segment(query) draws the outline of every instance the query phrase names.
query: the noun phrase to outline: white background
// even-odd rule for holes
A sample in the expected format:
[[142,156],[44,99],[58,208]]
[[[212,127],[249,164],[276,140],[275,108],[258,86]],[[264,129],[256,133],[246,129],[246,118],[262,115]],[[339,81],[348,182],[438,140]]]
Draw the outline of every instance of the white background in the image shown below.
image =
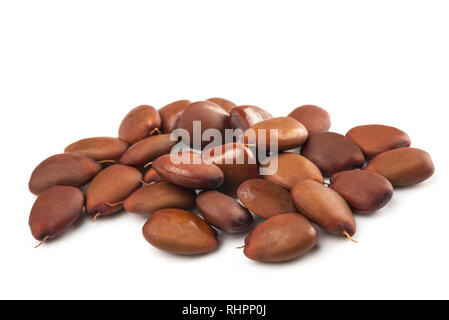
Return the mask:
[[[388,298],[448,298],[449,245],[447,112],[449,105],[449,9],[447,1],[183,1],[16,1],[0,3],[0,97],[2,150],[1,163],[2,209],[0,215],[0,298],[85,298],[210,299]],[[396,190],[392,202],[381,211],[368,217],[357,216],[357,244],[320,231],[319,247],[299,260],[281,264],[261,264],[249,260],[235,247],[243,243],[243,235],[222,237],[219,251],[200,257],[183,257],[167,254],[150,246],[140,234],[145,218],[125,212],[93,223],[84,216],[69,232],[37,249],[28,227],[28,215],[35,198],[27,189],[28,178],[37,163],[78,139],[93,136],[116,135],[121,118],[133,107],[140,104],[150,104],[158,108],[177,99],[201,100],[220,95],[237,103],[258,105],[278,116],[285,115],[298,105],[312,103],[326,108],[332,116],[332,130],[343,133],[356,125],[374,123],[394,125],[409,133],[413,145],[430,152],[437,171],[431,179],[416,187]]]

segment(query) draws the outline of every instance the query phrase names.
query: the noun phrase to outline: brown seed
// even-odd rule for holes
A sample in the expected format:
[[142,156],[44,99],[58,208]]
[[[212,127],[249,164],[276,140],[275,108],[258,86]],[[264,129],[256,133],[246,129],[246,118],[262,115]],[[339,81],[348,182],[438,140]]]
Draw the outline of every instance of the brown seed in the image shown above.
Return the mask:
[[202,155],[203,159],[218,166],[223,171],[224,177],[224,183],[219,189],[219,190],[232,196],[236,196],[237,190],[240,184],[246,180],[259,177],[259,169],[253,152],[246,145],[239,143],[230,143],[205,150]]
[[335,173],[364,166],[365,158],[359,147],[352,141],[346,137],[340,134],[332,132],[324,132],[311,135],[306,143],[301,150],[301,154],[310,160],[322,171],[323,175],[329,176]]
[[122,207],[124,200],[140,186],[142,177],[140,172],[136,169],[132,167],[120,164],[116,164],[105,169],[96,176],[91,182],[87,188],[85,193],[86,203],[86,210],[87,214],[93,214],[108,215],[119,211]]
[[386,178],[395,186],[408,186],[420,183],[432,176],[434,172],[434,165],[431,158],[428,153],[422,150],[414,148],[398,148],[379,154],[372,159],[365,168],[365,170],[378,173]]
[[224,180],[224,175],[220,168],[215,165],[203,160],[200,155],[194,155],[191,153],[181,153],[183,154],[175,155],[168,154],[160,157],[153,161],[152,167],[154,168],[161,178],[176,185],[191,189],[215,189],[222,185]]
[[145,239],[154,246],[162,250],[177,254],[192,255],[207,253],[215,249],[218,245],[217,234],[206,222],[194,214],[183,210],[170,208],[158,210],[150,217],[143,227],[143,234]]
[[36,200],[32,208],[29,219],[29,224],[33,237],[40,241],[57,236],[71,226],[79,217],[82,212],[84,204],[84,198],[82,192],[76,187],[56,185],[47,189],[40,194]]
[[330,117],[327,111],[320,107],[313,105],[305,105],[298,107],[289,114],[288,116],[293,118],[300,122],[307,128],[309,135],[322,132],[326,132],[330,128],[331,122]]
[[[224,143],[225,129],[230,128],[229,119],[229,114],[221,107],[214,102],[206,101],[201,101],[195,102],[187,106],[184,112],[178,121],[177,128],[186,130],[190,136],[190,141],[185,141],[185,143],[190,145],[197,149],[203,148],[211,142],[211,141],[202,141],[202,137],[205,130],[210,129],[216,129],[221,134],[221,138],[216,141],[211,138],[212,142],[215,145],[220,145]],[[197,133],[201,136],[198,137],[194,136],[193,127],[193,121],[201,121],[201,131]],[[198,143],[198,145],[194,145],[193,142]]]
[[356,231],[356,227],[353,215],[349,206],[343,198],[335,191],[314,180],[301,180],[292,187],[291,192],[294,202],[299,212],[329,232],[339,235],[344,235],[345,232],[352,236]]
[[144,176],[144,179],[143,179],[145,183],[158,182],[163,181],[163,180],[157,173],[153,168],[150,168],[146,173]]
[[169,104],[159,109],[159,113],[161,118],[161,129],[163,133],[170,133],[175,129],[177,122],[181,116],[185,109],[191,102],[188,100],[180,100]]
[[189,210],[195,207],[195,203],[196,191],[182,188],[165,181],[154,183],[150,185],[142,187],[133,192],[124,202],[124,209],[130,212],[147,215],[152,214],[154,211],[165,208],[177,208]]
[[[258,148],[266,148],[267,151],[272,151],[272,147],[270,147],[271,139],[278,142],[278,151],[283,151],[299,147],[306,141],[308,136],[307,129],[299,122],[292,118],[286,117],[279,117],[277,118],[273,118],[257,123],[247,130],[244,135],[244,143],[256,143]],[[270,131],[272,129],[277,130],[277,134]]]
[[263,262],[280,262],[294,259],[304,254],[315,246],[318,238],[318,231],[305,217],[297,213],[288,213],[272,217],[266,220],[256,227],[248,236],[245,241],[245,245],[244,254],[250,259]]
[[381,125],[363,125],[351,129],[346,135],[350,139],[356,143],[361,149],[367,158],[372,158],[378,154],[392,149],[404,147],[409,147],[411,142],[409,137],[405,132],[393,127]]
[[211,98],[206,100],[209,101],[213,102],[217,104],[221,107],[228,113],[230,113],[232,109],[236,107],[236,104],[226,99],[217,97],[215,98]]
[[82,154],[67,153],[65,154],[59,154],[49,157],[38,165],[34,170],[29,181],[29,189],[32,193],[37,195],[46,189],[54,185],[65,185],[79,187],[85,184],[101,171],[102,167],[92,159]]
[[330,187],[342,196],[354,210],[360,213],[371,213],[385,206],[391,199],[393,195],[393,187],[387,179],[377,173],[357,169],[356,170],[352,170],[340,172],[332,176]]
[[259,107],[251,105],[243,105],[234,108],[230,113],[230,123],[232,128],[237,129],[241,129],[244,131],[256,124],[265,120],[272,118],[271,114]]
[[159,135],[151,136],[143,139],[130,146],[120,159],[120,163],[134,166],[138,167],[142,167],[152,161],[164,154],[168,154],[173,146],[178,142],[176,141],[170,141],[170,134],[161,134]]
[[218,229],[228,233],[238,233],[246,231],[250,229],[253,223],[253,218],[250,212],[240,204],[233,198],[217,191],[203,191],[198,196],[196,200],[196,205],[198,210],[206,221]]
[[268,218],[280,214],[297,211],[294,204],[291,196],[288,191],[276,184],[262,179],[250,179],[241,184],[237,192],[238,198],[245,207],[255,214],[264,218]]
[[278,155],[273,155],[267,158],[265,164],[261,164],[261,168],[267,168],[271,165],[275,165],[275,161],[277,161],[277,171],[273,174],[263,175],[262,178],[277,184],[289,190],[297,182],[301,180],[310,179],[323,183],[324,181],[323,177],[318,167],[312,162],[306,158],[296,153],[283,153]]
[[150,135],[153,129],[159,129],[161,125],[161,119],[158,111],[154,107],[146,105],[141,105],[131,110],[125,117],[122,121],[120,125],[119,132],[119,138],[125,141],[130,144],[133,144],[138,141]]
[[118,160],[122,154],[126,151],[128,147],[127,143],[117,138],[109,137],[94,137],[80,140],[71,144],[65,148],[64,153],[76,153],[83,154],[93,159],[98,161],[103,160]]

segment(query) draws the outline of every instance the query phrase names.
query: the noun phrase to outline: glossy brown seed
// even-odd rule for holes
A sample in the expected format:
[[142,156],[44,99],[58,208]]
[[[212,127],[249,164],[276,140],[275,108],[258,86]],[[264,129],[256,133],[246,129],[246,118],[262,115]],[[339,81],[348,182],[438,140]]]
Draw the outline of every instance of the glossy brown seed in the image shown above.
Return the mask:
[[58,186],[52,186],[41,193],[36,200],[32,208],[29,219],[29,224],[33,237],[40,241],[46,238],[53,238],[67,229],[77,220],[82,212],[84,204],[84,198],[82,192],[76,187],[56,185]]
[[346,136],[358,145],[367,158],[372,158],[378,154],[392,149],[404,147],[409,147],[411,142],[409,137],[405,132],[393,127],[382,125],[365,125],[361,126],[355,127],[348,131]]
[[159,129],[161,125],[161,119],[158,111],[154,107],[146,105],[141,105],[131,110],[125,117],[122,121],[119,130],[119,138],[127,143],[132,144],[150,135],[153,129]]
[[29,181],[29,190],[34,194],[38,195],[44,190],[54,185],[65,185],[79,187],[85,184],[101,171],[102,167],[92,159],[82,154],[67,153],[65,154],[59,154],[49,157],[38,165],[34,170]]
[[240,184],[246,180],[259,177],[259,169],[253,152],[246,146],[240,143],[232,143],[224,145],[218,146],[204,151],[202,156],[204,160],[212,163],[218,166],[223,171],[224,177],[224,183],[219,189],[219,190],[232,196],[236,196],[237,190]]
[[[177,128],[186,130],[190,136],[190,141],[183,141],[197,149],[204,147],[212,142],[216,145],[220,145],[224,143],[225,129],[230,128],[229,119],[229,114],[221,107],[215,103],[210,101],[201,101],[195,102],[187,106],[184,112],[178,121]],[[213,141],[202,141],[203,134],[206,129],[216,129],[221,134],[221,138],[216,141],[212,138]],[[193,131],[194,121],[201,121],[201,131],[199,131],[199,137],[195,137]]]
[[324,181],[323,177],[318,167],[312,162],[306,158],[296,153],[284,153],[277,155],[273,155],[267,158],[265,164],[261,164],[261,168],[268,168],[271,166],[275,166],[277,160],[277,169],[273,174],[263,175],[262,178],[277,184],[289,190],[297,182],[301,180],[310,179],[323,183]]
[[161,178],[176,185],[190,189],[198,189],[202,190],[207,189],[215,189],[222,185],[224,180],[224,175],[220,168],[215,165],[203,160],[200,155],[194,155],[191,153],[184,153],[177,155],[172,155],[168,154],[160,157],[155,160],[152,165]]
[[356,227],[353,215],[349,206],[343,198],[335,191],[314,180],[301,180],[292,187],[291,192],[294,202],[299,212],[329,232],[339,235],[344,235],[345,232],[352,236],[356,231]]
[[310,160],[322,171],[323,175],[329,176],[335,173],[346,170],[362,167],[365,162],[365,158],[359,147],[352,141],[346,137],[340,134],[332,132],[324,132],[311,135],[306,143],[301,150],[301,154]]
[[240,204],[233,198],[217,191],[211,190],[213,191],[204,191],[199,194],[196,200],[196,206],[200,213],[207,222],[218,229],[228,233],[238,233],[246,231],[250,229],[253,223],[253,218],[250,212]]
[[248,236],[245,240],[245,245],[244,254],[250,259],[263,262],[280,262],[294,259],[304,254],[315,246],[318,238],[318,231],[305,217],[297,213],[288,213],[272,217],[266,220],[256,227]]
[[206,222],[194,214],[190,212],[179,209],[170,208],[158,210],[150,217],[143,227],[143,236],[152,245],[162,250],[177,254],[192,255],[207,253],[215,249],[218,244],[217,234]]
[[[266,148],[267,151],[272,151],[273,148],[270,145],[272,139],[278,143],[278,151],[283,151],[299,147],[306,141],[308,136],[307,129],[299,122],[292,118],[286,117],[279,117],[277,118],[272,118],[258,123],[249,128],[244,135],[244,142],[251,144],[255,142],[258,148]],[[277,134],[270,131],[272,129],[277,129]]]
[[214,98],[210,98],[206,100],[209,101],[213,102],[217,104],[221,107],[228,113],[229,113],[233,110],[232,109],[236,107],[236,104],[231,101],[228,100],[223,98],[216,97]]
[[156,135],[145,138],[137,142],[128,148],[128,150],[122,155],[120,159],[120,163],[134,166],[138,167],[142,167],[162,155],[170,153],[171,148],[178,142],[176,141],[170,141],[170,134],[159,134],[161,135]]
[[264,218],[268,218],[280,214],[297,211],[294,204],[291,196],[289,192],[277,184],[261,179],[251,179],[242,183],[238,189],[237,193],[238,197],[242,204],[252,212]]
[[95,160],[118,160],[122,154],[126,151],[128,147],[127,143],[117,138],[109,137],[94,137],[80,140],[71,144],[65,148],[64,153],[76,153],[83,154]]
[[158,182],[163,181],[163,180],[157,173],[153,168],[150,168],[145,174],[143,179],[145,183]]
[[330,117],[327,111],[320,107],[313,105],[304,105],[299,107],[298,107],[289,114],[288,116],[293,118],[300,122],[307,128],[309,135],[315,134],[316,133],[325,132],[329,130],[331,123]]
[[154,211],[165,208],[179,208],[188,210],[194,208],[195,204],[196,193],[194,190],[186,189],[177,186],[165,181],[154,183],[150,185],[142,187],[133,192],[124,202],[124,209],[130,212],[147,215],[152,214]]
[[356,170],[352,170],[340,172],[332,176],[330,187],[342,196],[354,210],[360,213],[371,213],[385,206],[391,199],[393,195],[393,187],[387,179],[377,173],[357,169]]
[[180,100],[169,104],[159,109],[159,113],[161,118],[161,129],[163,133],[170,133],[175,129],[177,122],[181,116],[185,109],[191,102],[188,100]]
[[243,105],[234,108],[230,113],[230,123],[232,128],[237,129],[241,129],[244,131],[256,124],[265,120],[272,118],[271,114],[259,107],[251,105]]
[[365,168],[365,170],[378,173],[386,178],[395,186],[410,186],[422,182],[432,176],[434,172],[434,165],[430,156],[428,153],[422,150],[414,148],[398,148],[379,154],[372,159]]
[[86,203],[86,210],[87,214],[93,214],[108,215],[117,212],[122,208],[124,200],[132,193],[141,186],[141,181],[142,177],[140,172],[136,169],[132,167],[120,164],[116,164],[105,169],[96,176],[91,182],[87,188],[85,193]]

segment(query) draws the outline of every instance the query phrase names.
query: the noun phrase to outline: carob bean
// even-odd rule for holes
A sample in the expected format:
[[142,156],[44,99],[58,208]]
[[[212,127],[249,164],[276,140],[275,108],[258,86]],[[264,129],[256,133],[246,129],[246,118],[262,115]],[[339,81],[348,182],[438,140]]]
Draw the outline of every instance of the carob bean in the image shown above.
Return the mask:
[[143,180],[146,184],[153,182],[158,182],[163,181],[163,180],[153,168],[150,168],[145,174]]
[[163,133],[171,133],[175,129],[177,122],[181,116],[185,109],[191,102],[188,100],[180,100],[169,104],[159,109],[159,113],[161,118],[161,129]]
[[64,153],[76,153],[83,154],[93,159],[98,161],[107,160],[118,160],[123,153],[127,150],[128,146],[126,142],[121,140],[117,138],[109,137],[96,137],[92,138],[88,138],[80,140],[71,144],[65,148]]
[[223,98],[216,97],[214,98],[210,98],[206,100],[209,101],[213,102],[217,104],[221,107],[229,114],[232,110],[232,109],[236,107],[236,104],[231,101],[228,100]]
[[320,107],[313,105],[305,105],[298,107],[289,114],[288,116],[293,118],[300,122],[307,128],[309,135],[317,133],[324,132],[328,131],[331,125],[330,116],[327,111]]
[[131,110],[125,117],[121,122],[118,135],[121,140],[125,141],[130,144],[133,144],[138,141],[150,135],[155,131],[159,130],[161,125],[161,119],[158,111],[154,107],[146,105],[141,105]]
[[244,131],[256,124],[265,120],[272,118],[272,115],[263,109],[259,107],[251,105],[241,105],[243,106],[238,106],[232,109],[230,113],[230,123],[232,128],[237,129],[241,129]]

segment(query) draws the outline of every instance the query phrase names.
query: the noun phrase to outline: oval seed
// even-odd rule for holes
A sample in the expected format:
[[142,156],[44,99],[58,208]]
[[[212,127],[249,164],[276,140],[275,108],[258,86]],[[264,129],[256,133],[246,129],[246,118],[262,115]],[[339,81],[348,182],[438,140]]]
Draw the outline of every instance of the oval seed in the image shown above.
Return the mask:
[[64,153],[76,153],[83,154],[93,159],[98,161],[105,160],[118,160],[123,153],[127,150],[128,146],[126,142],[121,140],[117,138],[107,137],[96,137],[92,138],[88,138],[80,140],[71,144],[65,148]]
[[289,114],[288,116],[293,118],[302,123],[306,127],[309,134],[310,135],[317,133],[324,132],[328,131],[331,125],[330,117],[327,111],[320,107],[313,105],[304,105],[299,107],[298,107]]
[[159,129],[161,125],[161,120],[160,116],[158,112],[154,107],[146,105],[141,105],[131,110],[125,117],[122,121],[119,128],[119,133],[118,135],[121,140],[125,141],[130,144],[133,144],[138,141],[150,135],[154,129]]
[[176,125],[184,110],[191,102],[188,100],[180,100],[169,104],[159,109],[159,113],[161,118],[161,129],[163,133],[171,133],[176,127]]
[[248,129],[252,126],[258,123],[268,119],[272,118],[272,115],[263,109],[259,107],[251,105],[244,105],[233,108],[230,114],[230,123],[232,128],[237,129],[241,129],[244,131]]
[[232,109],[236,107],[236,104],[229,100],[222,98],[217,97],[213,98],[206,99],[208,100],[206,101],[210,101],[215,103],[221,107],[229,114],[232,110]]

